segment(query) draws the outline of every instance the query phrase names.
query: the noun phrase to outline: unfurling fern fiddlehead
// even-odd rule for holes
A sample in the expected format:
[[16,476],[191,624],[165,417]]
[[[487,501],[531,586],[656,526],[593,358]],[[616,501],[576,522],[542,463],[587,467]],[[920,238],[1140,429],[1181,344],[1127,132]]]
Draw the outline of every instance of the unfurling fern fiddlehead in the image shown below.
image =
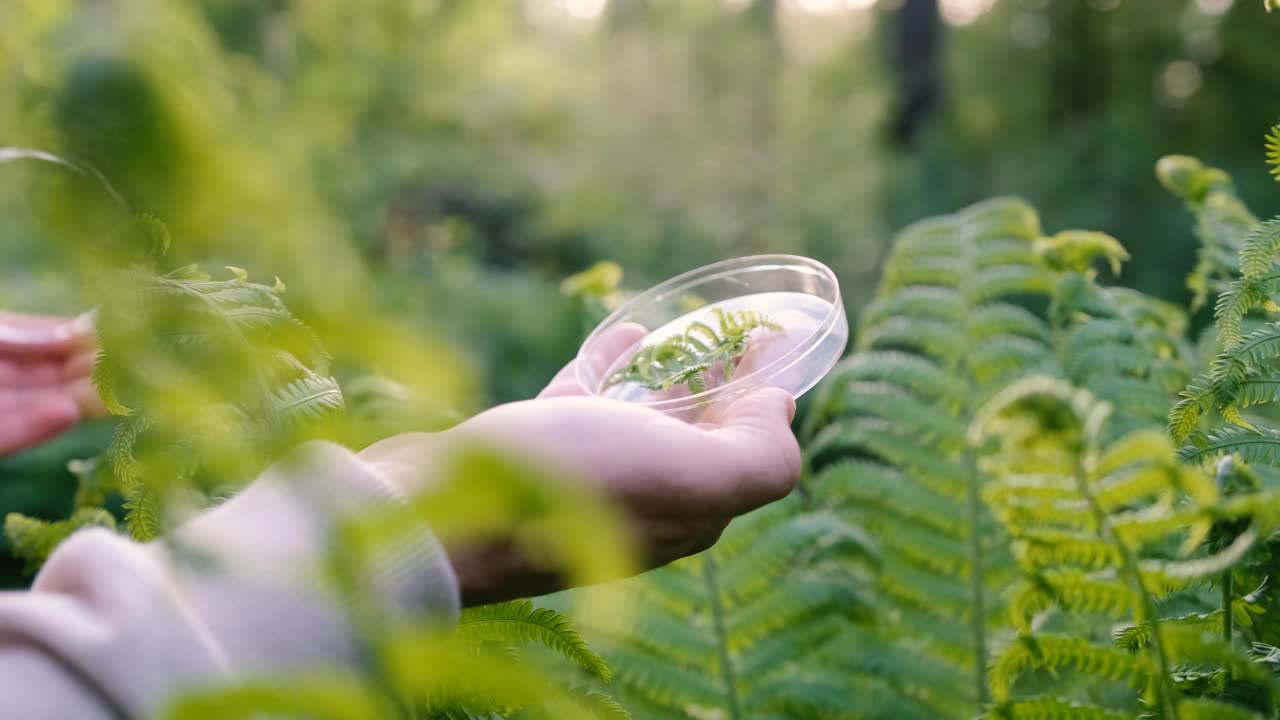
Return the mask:
[[625,382],[636,382],[653,391],[665,390],[675,385],[685,384],[694,394],[707,390],[705,374],[716,369],[721,370],[725,383],[732,380],[735,363],[747,350],[751,333],[761,330],[780,332],[783,328],[762,314],[749,310],[726,312],[718,308],[711,308],[717,320],[718,331],[703,321],[692,321],[683,333],[678,333],[656,344],[639,349],[625,365],[610,375],[605,382],[605,388]]
[[[1190,440],[1192,444],[1182,451],[1185,459],[1196,459],[1234,452],[1246,460],[1274,466],[1280,458],[1280,432],[1257,413],[1257,407],[1280,401],[1280,376],[1275,373],[1273,360],[1280,357],[1280,322],[1275,322],[1275,313],[1280,310],[1275,299],[1280,293],[1280,264],[1275,261],[1280,245],[1280,217],[1265,221],[1231,226],[1236,234],[1231,243],[1237,251],[1226,266],[1232,277],[1219,296],[1215,312],[1218,352],[1207,372],[1193,379],[1182,393],[1182,399],[1169,415],[1169,431],[1176,441]],[[1226,178],[1221,171],[1206,169],[1189,159],[1180,159],[1187,168],[1189,184],[1208,182],[1202,177]],[[1209,410],[1217,413],[1229,425],[1200,431],[1201,420]],[[1269,161],[1280,171],[1280,158],[1275,157],[1275,139],[1280,137],[1280,125],[1268,137]],[[1234,195],[1223,202],[1244,208]],[[1252,217],[1245,209],[1240,218]]]
[[[1212,580],[1243,562],[1254,547],[1278,527],[1274,494],[1224,498],[1213,481],[1197,469],[1177,465],[1170,440],[1153,428],[1138,430],[1108,442],[1111,405],[1053,378],[1033,377],[1010,386],[985,407],[973,424],[972,441],[996,448],[983,461],[984,470],[993,480],[984,494],[1009,531],[1025,579],[1011,591],[1011,618],[1020,633],[993,664],[994,717],[1032,717],[1026,710],[1041,707],[1048,697],[1016,697],[1015,684],[1022,675],[1037,670],[1072,670],[1083,675],[1125,683],[1142,690],[1153,718],[1219,717],[1230,708],[1248,718],[1250,706],[1239,706],[1226,691],[1180,685],[1189,670],[1225,673],[1239,681],[1269,682],[1269,673],[1222,638],[1222,612],[1162,619],[1157,603]],[[1130,619],[1136,624],[1117,632],[1115,648],[1052,631],[1066,613]],[[1204,547],[1215,520],[1243,521],[1246,528],[1220,547]],[[1062,717],[1101,717],[1119,711],[1081,705]]]

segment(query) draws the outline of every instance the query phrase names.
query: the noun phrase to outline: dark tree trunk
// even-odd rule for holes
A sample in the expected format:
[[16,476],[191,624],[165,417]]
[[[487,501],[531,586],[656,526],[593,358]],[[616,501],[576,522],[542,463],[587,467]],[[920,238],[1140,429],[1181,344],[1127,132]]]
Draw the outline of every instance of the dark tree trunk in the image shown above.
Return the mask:
[[1107,46],[1101,30],[1097,11],[1085,0],[1059,0],[1050,6],[1052,35],[1049,73],[1052,96],[1050,100],[1048,126],[1055,127],[1068,124],[1078,117],[1093,115],[1105,106],[1107,94]]
[[901,147],[911,144],[928,121],[940,102],[943,88],[941,55],[942,31],[937,0],[905,0],[897,14],[892,43],[892,57],[898,80],[897,100],[891,123],[892,140]]

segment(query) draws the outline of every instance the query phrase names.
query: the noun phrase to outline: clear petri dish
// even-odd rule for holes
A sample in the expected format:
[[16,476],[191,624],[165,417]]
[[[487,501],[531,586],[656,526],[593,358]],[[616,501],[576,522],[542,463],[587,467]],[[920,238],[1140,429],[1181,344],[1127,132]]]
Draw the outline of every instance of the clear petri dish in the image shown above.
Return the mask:
[[[835,273],[820,262],[800,256],[773,254],[738,258],[707,265],[672,278],[628,300],[600,324],[583,343],[576,365],[577,380],[591,395],[640,404],[689,421],[708,420],[734,400],[762,387],[779,387],[797,398],[815,385],[835,364],[846,346],[849,329]],[[640,325],[649,332],[611,362],[596,351],[599,340],[617,326],[631,323]]]

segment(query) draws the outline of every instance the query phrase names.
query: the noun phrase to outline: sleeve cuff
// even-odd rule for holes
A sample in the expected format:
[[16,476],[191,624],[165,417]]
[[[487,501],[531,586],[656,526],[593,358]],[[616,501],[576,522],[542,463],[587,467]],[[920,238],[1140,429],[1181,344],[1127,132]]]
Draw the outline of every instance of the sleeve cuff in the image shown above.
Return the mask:
[[[179,528],[166,543],[153,546],[156,551],[168,553],[184,594],[236,669],[279,670],[313,665],[318,657],[355,658],[355,640],[340,602],[323,579],[324,563],[330,552],[334,525],[344,517],[355,517],[402,501],[394,489],[377,471],[345,449],[331,443],[309,443],[288,454],[239,495]],[[421,618],[425,613],[446,622],[455,622],[459,609],[458,581],[440,544],[424,525],[378,555],[366,574],[372,606],[387,618]]]

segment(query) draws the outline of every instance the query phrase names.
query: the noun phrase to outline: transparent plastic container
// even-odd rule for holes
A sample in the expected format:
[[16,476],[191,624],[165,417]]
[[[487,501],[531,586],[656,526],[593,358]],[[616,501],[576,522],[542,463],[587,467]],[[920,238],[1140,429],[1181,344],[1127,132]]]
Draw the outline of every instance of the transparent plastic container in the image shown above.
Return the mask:
[[[576,366],[577,381],[592,395],[640,404],[692,422],[714,419],[716,412],[738,398],[762,387],[779,387],[797,398],[815,385],[835,364],[846,346],[849,330],[837,279],[827,266],[806,257],[779,254],[743,257],[707,265],[672,278],[627,301],[600,324],[583,343]],[[596,351],[601,337],[627,322],[640,325],[649,332],[611,362]],[[719,354],[701,370],[672,374],[666,369],[692,366],[677,358],[674,366],[662,366],[651,352],[654,347],[679,343],[679,352],[705,359],[709,351],[732,345],[733,350]],[[743,342],[737,346],[727,341],[738,336]]]

